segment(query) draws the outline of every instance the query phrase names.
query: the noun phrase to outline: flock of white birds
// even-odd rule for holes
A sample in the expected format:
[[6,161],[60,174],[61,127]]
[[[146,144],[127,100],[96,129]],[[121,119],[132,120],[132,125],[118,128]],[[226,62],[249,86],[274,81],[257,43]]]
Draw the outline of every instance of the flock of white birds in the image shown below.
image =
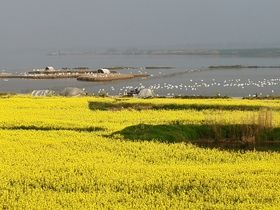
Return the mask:
[[[175,84],[171,82],[157,83],[147,86],[141,83],[135,86],[130,85],[126,85],[119,88],[112,86],[106,90],[104,89],[99,89],[98,93],[103,92],[107,92],[105,91],[116,93],[116,92],[120,95],[126,95],[130,91],[137,88],[137,89],[148,88],[153,90],[156,95],[163,93],[168,96],[174,96],[179,95],[177,96],[188,95],[196,95],[197,92],[203,92],[203,90],[211,88],[218,90],[237,88],[241,91],[244,89],[251,89],[252,93],[246,95],[250,97],[257,96],[267,96],[276,94],[280,86],[280,78],[263,79],[256,81],[249,79],[245,80],[239,79],[231,79],[220,81],[215,79],[211,79],[206,81],[202,79],[200,80],[196,80],[190,79],[184,83]],[[266,95],[264,95],[263,90],[266,89]]]
[[[137,89],[148,88],[153,90],[156,95],[167,96],[182,96],[187,95],[196,96],[206,94],[206,92],[215,92],[215,95],[222,95],[223,92],[229,93],[233,90],[243,96],[253,97],[260,96],[265,96],[280,95],[280,74],[271,75],[266,78],[262,78],[260,77],[252,79],[246,78],[234,78],[230,77],[221,79],[221,78],[208,78],[204,76],[198,79],[197,75],[193,78],[193,73],[201,72],[210,70],[205,68],[203,69],[188,69],[182,72],[175,72],[173,73],[157,71],[159,72],[153,72],[148,79],[139,82],[121,86],[117,85],[99,89],[98,93],[102,92],[108,92],[108,94],[117,95],[125,95],[132,90]],[[174,75],[180,78],[180,83],[174,79]]]

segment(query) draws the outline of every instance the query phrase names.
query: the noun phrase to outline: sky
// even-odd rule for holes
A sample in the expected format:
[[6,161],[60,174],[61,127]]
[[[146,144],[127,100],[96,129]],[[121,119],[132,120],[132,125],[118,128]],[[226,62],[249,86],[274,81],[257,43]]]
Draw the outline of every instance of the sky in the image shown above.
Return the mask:
[[274,0],[147,0],[72,0],[2,0],[0,10],[0,51],[7,50],[34,50],[71,49],[75,50],[105,48],[148,48],[183,47],[203,48],[266,47],[280,46],[280,29],[279,25],[280,15],[280,0]]

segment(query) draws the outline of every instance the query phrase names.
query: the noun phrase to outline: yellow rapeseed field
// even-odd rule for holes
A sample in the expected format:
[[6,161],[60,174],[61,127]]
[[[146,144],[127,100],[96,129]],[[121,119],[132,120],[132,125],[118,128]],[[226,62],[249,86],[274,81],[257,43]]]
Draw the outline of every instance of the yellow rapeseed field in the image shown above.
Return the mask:
[[[168,143],[136,136],[132,139],[122,131],[132,126],[152,125],[189,124],[201,125],[207,122],[230,124],[239,124],[250,123],[261,107],[269,107],[272,113],[272,127],[280,127],[280,100],[205,99],[121,99],[85,97],[79,98],[47,97],[35,98],[24,96],[0,97],[0,208],[5,209],[280,209],[280,153],[276,150],[247,150],[224,150],[216,148],[205,148],[193,145],[187,139],[177,143]],[[91,103],[95,105],[109,104],[121,104],[116,107],[103,109],[91,107]],[[133,104],[148,104],[146,109],[133,109]]]

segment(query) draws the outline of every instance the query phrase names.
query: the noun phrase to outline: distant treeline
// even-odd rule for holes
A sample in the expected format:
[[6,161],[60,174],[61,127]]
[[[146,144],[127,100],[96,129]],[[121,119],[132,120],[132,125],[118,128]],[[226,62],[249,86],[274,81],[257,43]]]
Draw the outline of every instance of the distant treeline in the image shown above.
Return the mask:
[[100,55],[205,55],[222,56],[226,56],[249,57],[280,57],[280,48],[267,48],[245,49],[153,49],[149,50],[133,48],[131,49],[122,50],[114,49],[108,49],[110,50],[95,52],[97,51],[91,52],[53,52],[46,54],[49,56],[66,56],[70,55],[72,56],[79,55],[77,56]]
[[150,50],[130,49],[122,51],[121,50],[107,51],[101,54],[108,54],[113,55],[111,54],[134,55],[207,55],[228,56],[249,57],[280,57],[280,48],[260,48],[256,49],[168,49]]

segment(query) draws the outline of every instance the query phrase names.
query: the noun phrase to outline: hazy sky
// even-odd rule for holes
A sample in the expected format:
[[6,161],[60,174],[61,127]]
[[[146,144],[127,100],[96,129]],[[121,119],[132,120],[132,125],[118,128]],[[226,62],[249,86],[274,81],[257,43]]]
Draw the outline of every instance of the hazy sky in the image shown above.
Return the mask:
[[103,48],[153,47],[168,46],[197,46],[201,47],[216,46],[233,46],[268,45],[280,43],[280,29],[279,25],[280,15],[280,0],[136,0],[21,0],[2,0],[0,8],[0,49],[92,49],[96,47]]

